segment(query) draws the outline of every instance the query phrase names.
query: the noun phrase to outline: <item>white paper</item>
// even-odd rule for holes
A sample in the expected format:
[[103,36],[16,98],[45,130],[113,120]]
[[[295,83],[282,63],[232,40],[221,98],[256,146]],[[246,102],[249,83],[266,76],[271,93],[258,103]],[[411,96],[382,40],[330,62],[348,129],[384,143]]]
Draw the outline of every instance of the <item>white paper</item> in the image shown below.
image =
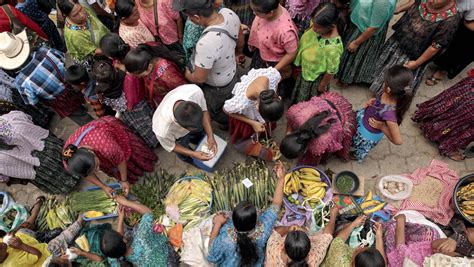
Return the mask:
[[249,187],[253,186],[253,184],[248,178],[244,178],[246,179],[242,180],[243,185],[247,188],[251,188]]

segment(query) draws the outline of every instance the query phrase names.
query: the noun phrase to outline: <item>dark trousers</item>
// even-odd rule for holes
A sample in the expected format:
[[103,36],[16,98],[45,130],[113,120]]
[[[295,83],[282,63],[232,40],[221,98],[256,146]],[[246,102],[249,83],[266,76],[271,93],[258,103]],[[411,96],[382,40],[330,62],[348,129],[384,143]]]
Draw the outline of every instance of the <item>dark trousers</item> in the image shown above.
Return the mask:
[[201,87],[203,91],[206,101],[207,106],[211,119],[223,125],[228,125],[228,116],[224,113],[223,108],[225,101],[232,97],[232,91],[235,85],[239,79],[238,75],[236,74],[233,79],[228,85],[221,87],[217,87],[210,85],[206,84],[202,84]]
[[[176,144],[178,144],[186,148],[193,150],[190,146],[190,144],[198,145],[200,141],[204,138],[205,134],[204,131],[199,131],[197,132],[191,132],[177,140],[176,139]],[[178,158],[187,163],[188,163],[192,164],[193,162],[192,158],[188,156],[187,156],[177,153]]]

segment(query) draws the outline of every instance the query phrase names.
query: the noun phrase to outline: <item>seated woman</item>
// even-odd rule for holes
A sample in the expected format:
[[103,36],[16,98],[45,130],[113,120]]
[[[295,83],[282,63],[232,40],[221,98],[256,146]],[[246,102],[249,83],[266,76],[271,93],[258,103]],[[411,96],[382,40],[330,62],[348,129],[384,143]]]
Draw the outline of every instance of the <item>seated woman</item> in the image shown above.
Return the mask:
[[331,267],[335,266],[342,267],[349,267],[353,266],[358,267],[364,267],[368,266],[375,267],[383,267],[387,266],[383,240],[383,235],[381,223],[375,223],[375,230],[376,234],[375,241],[375,248],[360,247],[356,249],[351,248],[346,242],[355,228],[364,225],[367,216],[359,216],[352,222],[347,225],[341,230],[338,233],[331,243],[321,267]]
[[[248,74],[241,77],[241,82],[237,83],[232,91],[233,97],[225,102],[223,109],[229,116],[229,133],[233,144],[242,143],[252,137],[254,133],[270,133],[276,126],[275,122],[283,116],[284,110],[284,105],[282,100],[277,96],[276,91],[281,78],[280,73],[274,68],[270,67],[265,69],[252,69]],[[265,159],[270,160],[274,157],[269,149],[265,149],[268,151],[258,153]]]
[[99,43],[102,37],[110,31],[100,22],[100,21],[95,14],[90,8],[68,0],[60,0],[58,3],[58,7],[64,16],[66,16],[64,32],[64,37],[68,53],[76,64],[82,65],[90,70],[92,66],[92,60],[94,56],[102,55],[102,53],[99,47]]
[[273,231],[267,244],[265,266],[271,267],[275,266],[279,266],[283,267],[288,266],[319,266],[324,259],[327,250],[332,241],[335,228],[336,219],[339,213],[339,209],[335,206],[331,209],[330,220],[322,232],[311,235],[307,234],[306,229],[295,226],[290,227],[286,226],[276,227]]
[[278,162],[275,169],[278,179],[276,185],[272,204],[266,211],[259,215],[255,207],[250,202],[240,202],[234,209],[232,213],[232,218],[227,218],[227,215],[221,213],[215,216],[213,220],[214,225],[211,233],[209,250],[208,261],[219,266],[262,266],[264,261],[266,243],[271,234],[274,225],[277,219],[279,210],[282,204],[283,198],[283,194],[284,178],[286,171],[282,163]]
[[449,256],[456,257],[468,257],[472,258],[474,254],[474,227],[467,227],[465,221],[458,215],[453,217],[448,227],[444,231],[449,237],[437,239],[433,241],[432,244],[433,253],[441,253]]
[[134,232],[133,240],[129,243],[124,243],[123,230],[123,216],[118,226],[118,231],[109,230],[104,233],[101,242],[100,249],[104,255],[110,258],[117,259],[123,257],[135,266],[178,266],[179,263],[169,242],[165,235],[156,233],[152,230],[154,220],[151,209],[139,203],[131,201],[121,195],[114,198],[121,206],[130,208],[142,215],[140,222]]
[[108,116],[104,116],[81,127],[72,134],[65,143],[63,153],[64,166],[70,173],[81,178],[85,178],[90,182],[98,186],[102,189],[112,198],[113,189],[109,187],[96,177],[96,173],[99,169],[109,176],[115,178],[120,181],[126,195],[128,194],[130,187],[129,180],[132,184],[137,181],[139,176],[143,176],[144,172],[150,172],[154,170],[154,165],[158,158],[154,153],[145,143],[120,121],[114,117]]
[[187,83],[180,67],[183,63],[178,55],[175,51],[171,51],[165,46],[161,45],[157,46],[153,46],[145,44],[140,44],[136,49],[132,50],[127,54],[122,62],[125,65],[127,72],[144,79],[147,96],[153,107],[157,107],[166,94],[177,87]]
[[280,145],[280,151],[286,157],[291,159],[295,158],[299,158],[299,163],[304,164],[317,165],[330,154],[335,153],[345,160],[349,160],[349,153],[352,143],[352,137],[356,131],[356,125],[355,114],[350,103],[342,96],[333,92],[329,92],[317,97],[313,97],[309,101],[301,102],[290,107],[287,113],[287,135],[282,141]]
[[140,44],[145,43],[152,42],[156,41],[153,35],[144,24],[140,18],[140,15],[138,11],[138,8],[133,0],[117,0],[115,6],[115,11],[120,18],[119,34],[122,39],[134,49]]
[[62,167],[60,158],[62,146],[65,143],[47,130],[33,124],[31,117],[20,111],[12,111],[4,115],[0,116],[0,162],[0,182],[9,184],[19,183],[24,184],[31,183],[46,193],[55,194],[62,194],[69,193],[77,183],[80,178],[67,174]]
[[110,61],[99,61],[94,64],[93,68],[93,72],[96,82],[96,91],[99,95],[101,102],[120,113],[120,119],[131,129],[144,140],[147,145],[153,148],[158,145],[158,140],[152,130],[152,121],[153,111],[150,105],[145,99],[145,95],[142,87],[138,86],[133,80],[127,78],[127,74],[123,71],[115,69]]

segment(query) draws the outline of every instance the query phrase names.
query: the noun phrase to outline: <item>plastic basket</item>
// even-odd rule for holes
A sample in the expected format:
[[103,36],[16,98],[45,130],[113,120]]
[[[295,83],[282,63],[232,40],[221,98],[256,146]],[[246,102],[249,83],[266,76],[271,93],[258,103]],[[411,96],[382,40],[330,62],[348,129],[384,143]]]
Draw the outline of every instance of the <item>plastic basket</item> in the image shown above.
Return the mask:
[[325,173],[325,172],[318,168],[314,166],[306,165],[301,165],[293,168],[289,171],[289,173],[293,172],[302,168],[311,168],[316,170],[320,173],[321,181],[325,182],[328,186],[326,190],[326,193],[324,198],[323,199],[324,202],[327,202],[331,200],[333,196],[331,184],[332,184],[331,180]]
[[[107,214],[103,216],[98,217],[90,218],[85,217],[85,214],[82,214],[82,217],[84,221],[90,221],[99,220],[117,217],[119,215],[116,213],[110,213],[112,214]],[[111,184],[106,184],[107,186],[112,188],[113,189],[120,189],[121,187],[122,186],[118,183],[109,183]],[[83,191],[89,191],[98,190],[102,190],[100,187],[96,186],[88,186],[90,187],[86,187]]]
[[467,217],[461,212],[459,203],[458,202],[456,194],[460,190],[460,186],[461,187],[468,184],[469,183],[474,182],[474,173],[465,176],[458,181],[453,191],[453,197],[452,195],[454,207],[455,208],[455,212],[461,215],[465,221],[471,224],[472,225],[474,225],[474,221],[471,220]]

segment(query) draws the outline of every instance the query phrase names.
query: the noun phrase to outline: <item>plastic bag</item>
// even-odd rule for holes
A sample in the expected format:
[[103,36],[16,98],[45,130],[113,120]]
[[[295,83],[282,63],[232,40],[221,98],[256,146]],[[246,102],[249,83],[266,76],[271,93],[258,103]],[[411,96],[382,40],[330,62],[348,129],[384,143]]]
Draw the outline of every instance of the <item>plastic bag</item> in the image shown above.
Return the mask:
[[183,243],[182,239],[183,231],[183,225],[181,224],[177,224],[171,228],[170,229],[168,232],[168,236],[170,244],[174,247],[176,248],[180,248],[181,247]]
[[[382,195],[390,199],[395,200],[402,200],[407,198],[410,197],[413,187],[413,182],[409,179],[403,176],[399,175],[389,175],[381,178],[377,186]],[[384,189],[384,183],[386,183],[387,182],[396,182],[405,184],[405,190],[402,191],[394,194],[390,193],[388,190]]]

